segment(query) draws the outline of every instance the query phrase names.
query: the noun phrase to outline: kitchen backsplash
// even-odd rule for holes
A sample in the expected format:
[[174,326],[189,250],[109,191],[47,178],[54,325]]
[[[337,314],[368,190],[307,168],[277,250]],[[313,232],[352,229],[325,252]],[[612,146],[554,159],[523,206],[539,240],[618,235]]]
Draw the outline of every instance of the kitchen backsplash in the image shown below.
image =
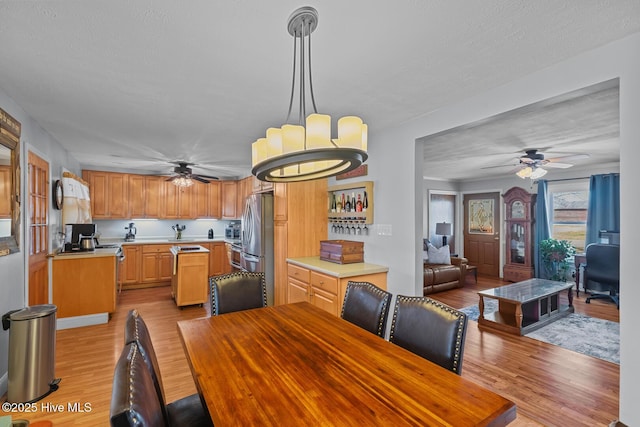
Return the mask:
[[225,234],[225,229],[228,224],[236,221],[207,219],[199,220],[139,220],[95,220],[98,237],[105,239],[124,239],[127,230],[125,229],[132,221],[137,230],[136,239],[146,239],[163,238],[172,239],[176,236],[172,226],[178,224],[186,227],[182,234],[182,239],[195,238],[207,238],[209,229],[213,229],[214,233],[214,238],[224,238]]

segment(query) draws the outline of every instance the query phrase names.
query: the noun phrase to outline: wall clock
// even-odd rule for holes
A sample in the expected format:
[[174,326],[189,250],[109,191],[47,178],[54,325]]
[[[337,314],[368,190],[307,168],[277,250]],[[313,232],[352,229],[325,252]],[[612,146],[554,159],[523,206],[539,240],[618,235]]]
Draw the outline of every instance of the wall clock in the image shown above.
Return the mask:
[[59,210],[62,209],[64,196],[63,192],[63,188],[61,180],[57,180],[54,184],[53,193],[53,204],[55,208]]

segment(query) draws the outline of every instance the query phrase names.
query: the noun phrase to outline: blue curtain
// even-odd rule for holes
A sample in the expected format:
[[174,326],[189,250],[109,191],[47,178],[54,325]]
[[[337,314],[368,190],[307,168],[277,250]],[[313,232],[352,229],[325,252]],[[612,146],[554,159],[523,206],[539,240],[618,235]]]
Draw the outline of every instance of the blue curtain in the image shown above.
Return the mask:
[[620,179],[619,174],[603,174],[590,176],[590,186],[587,218],[586,239],[586,245],[599,241],[599,230],[620,231]]
[[548,203],[548,184],[546,180],[539,180],[537,192],[535,212],[535,222],[534,226],[535,230],[534,241],[534,269],[535,277],[540,278],[545,278],[546,275],[541,258],[539,254],[539,242],[549,238],[551,234],[550,229],[550,224],[551,216],[549,212],[552,207],[550,203]]

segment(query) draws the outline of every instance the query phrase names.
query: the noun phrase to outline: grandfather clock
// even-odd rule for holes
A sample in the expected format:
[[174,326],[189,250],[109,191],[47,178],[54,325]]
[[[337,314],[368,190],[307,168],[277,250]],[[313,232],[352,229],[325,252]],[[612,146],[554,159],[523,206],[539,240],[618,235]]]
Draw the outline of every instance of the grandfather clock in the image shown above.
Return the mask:
[[528,193],[527,191],[519,187],[513,187],[504,194],[503,197],[506,208],[506,261],[503,271],[504,280],[516,282],[526,280],[534,277],[533,249],[533,241],[534,207],[536,195]]

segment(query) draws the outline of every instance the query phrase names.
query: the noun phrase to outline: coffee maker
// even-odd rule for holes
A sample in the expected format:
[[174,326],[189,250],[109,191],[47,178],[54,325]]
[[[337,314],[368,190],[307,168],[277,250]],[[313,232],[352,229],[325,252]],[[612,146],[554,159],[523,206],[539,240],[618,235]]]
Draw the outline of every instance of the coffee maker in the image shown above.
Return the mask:
[[81,247],[81,235],[83,239],[89,238],[94,239],[96,232],[96,224],[65,224],[65,241],[63,249],[64,252],[68,252],[86,250],[92,250],[90,245],[85,245],[85,248]]
[[128,230],[124,238],[125,242],[130,242],[135,240],[135,236],[137,232],[137,230],[134,223],[132,221],[126,228],[125,226],[125,230]]

